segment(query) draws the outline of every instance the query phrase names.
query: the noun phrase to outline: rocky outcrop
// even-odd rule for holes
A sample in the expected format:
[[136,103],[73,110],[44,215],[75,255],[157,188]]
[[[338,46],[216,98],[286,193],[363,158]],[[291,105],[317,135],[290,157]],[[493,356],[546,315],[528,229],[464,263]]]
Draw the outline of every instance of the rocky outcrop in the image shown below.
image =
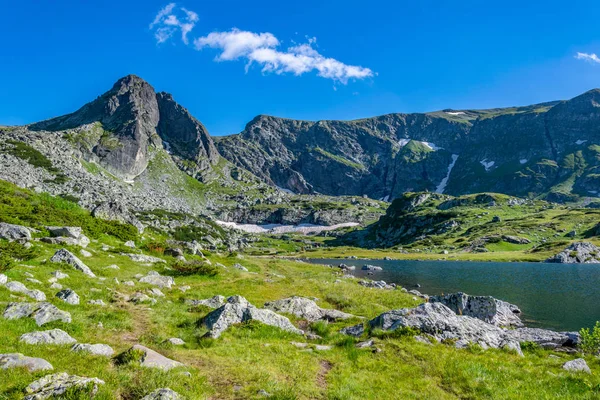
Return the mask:
[[389,284],[382,280],[380,281],[362,280],[357,283],[360,285],[368,288],[381,289],[388,290],[392,290],[396,289],[396,285],[392,283],[393,284]]
[[346,320],[355,316],[333,309],[325,309],[321,308],[312,300],[301,297],[295,296],[292,297],[265,303],[264,307],[275,312],[295,315],[296,317],[304,319],[310,322],[313,322],[321,320],[329,321]]
[[455,314],[468,316],[479,319],[493,325],[503,327],[523,326],[519,316],[521,312],[517,306],[494,298],[490,296],[473,296],[460,292],[457,293],[439,296],[430,296],[428,301],[434,303],[439,302],[451,309]]
[[549,263],[600,263],[600,248],[589,242],[578,242],[572,244],[564,250],[556,255],[546,260]]
[[7,354],[0,354],[0,369],[24,368],[31,372],[47,370],[52,370],[53,366],[49,362],[44,359],[24,356],[23,354],[17,353],[9,353]]
[[282,316],[270,310],[257,308],[251,304],[244,298],[240,296],[232,296],[227,299],[227,303],[210,313],[203,319],[202,323],[210,331],[205,335],[208,337],[217,338],[232,325],[254,320],[262,323],[266,325],[274,326],[286,331],[299,334],[303,333],[290,322],[288,318]]
[[106,201],[99,204],[92,209],[92,216],[99,219],[110,221],[115,221],[135,226],[140,234],[144,232],[144,225],[121,203],[114,201]]
[[184,366],[183,364],[174,360],[168,358],[160,354],[153,350],[141,345],[135,345],[117,357],[118,359],[133,360],[133,362],[139,362],[139,365],[143,367],[159,369],[165,371]]
[[71,305],[77,305],[80,303],[80,299],[78,295],[73,290],[69,289],[65,289],[60,291],[56,294],[56,297]]
[[25,388],[25,396],[22,400],[39,400],[59,397],[72,388],[78,388],[87,390],[91,399],[96,394],[100,385],[104,385],[105,382],[97,378],[89,378],[72,375],[63,372],[45,376],[33,382]]
[[215,309],[220,307],[224,305],[225,304],[227,299],[223,296],[218,295],[216,296],[212,296],[214,297],[208,299],[194,300],[187,300],[186,303],[187,304],[194,306],[198,306],[200,305]]
[[105,344],[85,344],[77,343],[72,346],[71,351],[76,352],[88,353],[93,355],[97,355],[106,357],[110,357],[114,354],[114,350],[109,346]]
[[75,246],[79,246],[85,248],[89,245],[90,239],[82,233],[82,228],[78,227],[48,227],[46,228],[53,237],[43,238],[41,240],[47,243],[68,245]]
[[51,330],[43,331],[39,331],[28,333],[21,335],[19,340],[22,342],[33,345],[57,345],[72,344],[78,342],[64,331],[60,329],[53,329]]
[[42,291],[35,289],[30,290],[23,284],[19,282],[15,281],[9,281],[4,285],[9,291],[23,294],[37,301],[46,301],[46,296]]
[[166,288],[170,289],[175,283],[173,278],[169,276],[162,276],[155,271],[149,271],[147,275],[139,279],[139,282],[148,284],[162,288]]
[[28,317],[33,318],[39,327],[47,323],[55,321],[61,321],[67,323],[71,323],[71,317],[70,313],[60,310],[52,304],[45,302],[40,303],[9,303],[4,312],[3,317],[10,320],[13,319],[18,319]]
[[451,309],[440,303],[425,303],[411,309],[406,309],[393,310],[382,314],[369,322],[371,328],[393,331],[400,328],[414,328],[435,338],[439,341],[453,341],[457,347],[463,347],[471,343],[480,345],[484,348],[502,348],[506,346],[517,347],[518,342],[506,334],[505,330],[475,318],[467,316],[458,316]]
[[519,342],[530,342],[535,343],[547,349],[554,349],[562,347],[574,348],[580,343],[581,339],[580,334],[576,332],[557,332],[543,329],[522,327],[522,328],[507,330],[507,334],[515,340]]
[[50,260],[51,262],[56,263],[65,263],[70,265],[77,270],[81,271],[86,275],[90,277],[95,278],[96,276],[91,270],[90,268],[71,252],[65,249],[61,249],[56,252]]

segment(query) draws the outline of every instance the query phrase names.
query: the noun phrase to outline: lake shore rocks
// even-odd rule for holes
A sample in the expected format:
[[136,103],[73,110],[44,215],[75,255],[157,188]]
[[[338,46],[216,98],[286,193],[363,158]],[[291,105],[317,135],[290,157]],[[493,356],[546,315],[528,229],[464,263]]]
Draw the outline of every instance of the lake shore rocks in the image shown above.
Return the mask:
[[521,312],[517,306],[494,298],[490,296],[473,296],[460,292],[441,296],[430,296],[428,301],[434,303],[439,302],[451,309],[455,314],[473,317],[496,326],[504,327],[523,326],[519,316]]
[[589,242],[578,242],[572,244],[556,255],[547,259],[546,263],[600,263],[600,247],[597,246]]

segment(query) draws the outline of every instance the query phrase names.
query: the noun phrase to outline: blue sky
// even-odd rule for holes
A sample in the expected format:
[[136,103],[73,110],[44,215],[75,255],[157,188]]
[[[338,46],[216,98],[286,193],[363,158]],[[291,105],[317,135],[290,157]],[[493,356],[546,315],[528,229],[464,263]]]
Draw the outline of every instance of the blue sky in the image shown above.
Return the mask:
[[327,0],[294,2],[265,0],[253,3],[235,0],[209,1],[185,0],[167,8],[169,2],[151,0],[86,2],[61,0],[5,1],[0,3],[3,18],[0,27],[0,124],[24,124],[71,112],[110,88],[117,79],[132,72],[149,81],[158,91],[169,91],[215,135],[238,133],[255,115],[264,114],[303,119],[351,119],[393,112],[418,112],[449,108],[480,108],[519,105],[572,97],[600,85],[600,59],[592,57],[600,52],[600,33],[597,26],[600,4],[596,1],[450,1],[337,1]]

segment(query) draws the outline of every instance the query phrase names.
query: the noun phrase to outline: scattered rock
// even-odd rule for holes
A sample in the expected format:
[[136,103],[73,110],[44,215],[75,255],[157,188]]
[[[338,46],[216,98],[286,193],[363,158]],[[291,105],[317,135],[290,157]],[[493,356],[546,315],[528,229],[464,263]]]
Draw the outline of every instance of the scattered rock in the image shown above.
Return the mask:
[[99,299],[93,299],[88,301],[88,304],[100,306],[105,306],[106,304],[103,300]]
[[84,257],[88,258],[94,256],[89,251],[82,249],[80,250],[80,254]]
[[232,267],[239,270],[246,272],[248,272],[248,269],[240,264],[238,263],[237,263],[232,266]]
[[0,239],[4,239],[10,241],[30,241],[32,238],[30,229],[24,226],[16,225],[0,222]]
[[523,328],[508,330],[506,332],[508,336],[521,343],[526,342],[532,342],[538,344],[543,347],[550,347],[554,348],[563,347],[576,347],[580,342],[581,338],[579,333],[575,332],[558,332],[536,328],[527,328],[523,327]]
[[69,278],[69,275],[60,271],[54,271],[51,275],[55,278],[59,280],[66,279],[64,278]]
[[7,283],[8,279],[6,275],[2,274],[0,274],[0,285],[3,285]]
[[60,291],[56,294],[56,297],[64,301],[69,304],[76,305],[80,304],[80,299],[79,297],[73,290],[69,289],[65,289]]
[[351,336],[358,337],[362,336],[364,334],[365,330],[364,324],[360,323],[360,324],[355,325],[341,329],[340,333]]
[[564,364],[563,364],[562,368],[568,371],[577,372],[584,372],[590,374],[591,374],[591,371],[585,360],[581,358],[569,361]]
[[522,237],[507,235],[502,235],[502,240],[508,243],[517,244],[530,244],[531,240]]
[[47,361],[43,359],[24,356],[23,354],[17,353],[10,353],[6,354],[0,354],[0,369],[22,368],[26,368],[30,372],[45,370],[52,370],[53,366]]
[[150,295],[157,297],[165,297],[165,294],[157,288],[150,288],[149,291]]
[[218,308],[222,306],[226,303],[226,298],[223,296],[218,295],[216,296],[211,297],[213,298],[198,300],[187,300],[186,303],[187,304],[194,306],[203,305],[214,309]]
[[131,248],[136,248],[135,242],[133,241],[126,241],[124,244],[124,246]]
[[156,304],[156,300],[141,292],[137,292],[128,300],[131,302],[135,304],[146,303]]
[[162,276],[158,274],[158,273],[154,271],[150,271],[147,275],[139,279],[139,282],[144,283],[150,284],[162,288],[166,288],[170,289],[175,283],[173,277],[167,276]]
[[371,265],[364,265],[362,268],[362,270],[369,271],[382,271],[383,269],[382,267]]
[[126,358],[133,359],[137,362],[139,357],[139,362],[142,367],[162,369],[166,371],[171,369],[184,366],[183,364],[174,360],[168,358],[146,347],[136,344],[119,357],[125,356],[121,358]]
[[166,261],[160,258],[147,255],[131,253],[127,253],[129,254],[123,254],[127,256],[135,262],[144,263],[166,263]]
[[186,342],[179,338],[171,338],[167,340],[170,344],[178,346],[184,345],[185,343]]
[[102,385],[106,383],[98,378],[89,378],[72,375],[63,372],[51,375],[48,375],[35,381],[25,388],[26,395],[22,400],[39,400],[53,398],[61,395],[71,388],[75,387],[85,389],[83,388],[89,389],[90,397],[92,397],[98,392],[98,385]]
[[294,296],[292,297],[271,302],[265,303],[264,307],[275,312],[291,314],[304,319],[310,322],[314,322],[320,320],[332,321],[348,319],[355,316],[337,310],[320,308],[314,301],[303,297]]
[[83,352],[101,356],[110,357],[114,354],[114,350],[109,346],[105,344],[78,344],[80,343],[72,345],[71,351],[76,352]]
[[40,303],[9,303],[4,312],[3,317],[10,320],[13,319],[18,319],[26,317],[30,317],[34,319],[39,327],[40,326],[53,321],[61,321],[67,323],[71,323],[71,317],[70,313],[60,310],[50,303],[44,302]]
[[429,297],[429,302],[439,302],[448,307],[457,314],[473,317],[494,325],[504,327],[517,327],[523,325],[519,316],[521,312],[517,306],[494,298],[490,296],[473,296],[461,292],[440,296],[433,296]]
[[184,400],[179,394],[168,388],[162,388],[156,390],[142,398],[141,400]]
[[214,338],[218,338],[222,332],[234,324],[255,320],[267,325],[274,326],[286,331],[300,334],[304,333],[295,327],[288,319],[270,310],[263,309],[259,309],[252,305],[244,298],[240,296],[232,296],[227,299],[227,303],[210,313],[204,318],[203,323],[210,331],[205,335]]
[[389,290],[393,290],[396,288],[395,284],[388,284],[384,281],[372,281],[362,280],[358,282],[358,284],[365,287],[370,288]]
[[105,269],[120,270],[119,266],[115,264],[111,264],[113,265],[106,266]]
[[5,286],[8,290],[12,292],[21,293],[37,301],[45,301],[46,297],[44,293],[39,290],[35,289],[31,290],[27,288],[24,284],[16,281],[10,281],[5,284]]
[[33,345],[57,345],[72,344],[78,342],[64,331],[60,329],[51,329],[53,330],[31,332],[21,335],[19,340],[22,342]]
[[82,261],[69,251],[65,249],[61,249],[54,254],[50,261],[56,263],[66,263],[70,265],[76,269],[82,272],[87,276],[95,278],[96,276],[87,265],[85,265]]

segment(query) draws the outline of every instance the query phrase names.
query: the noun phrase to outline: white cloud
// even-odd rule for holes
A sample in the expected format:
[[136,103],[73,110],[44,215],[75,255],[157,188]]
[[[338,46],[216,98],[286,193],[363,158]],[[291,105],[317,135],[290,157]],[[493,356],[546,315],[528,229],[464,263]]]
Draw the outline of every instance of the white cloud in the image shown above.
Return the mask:
[[600,63],[600,59],[596,54],[592,53],[593,54],[588,53],[584,53],[578,52],[575,57],[576,59],[583,60],[593,63]]
[[[177,30],[181,30],[181,38],[184,44],[189,44],[188,35],[192,30],[199,19],[198,14],[183,8],[177,8],[175,3],[170,3],[160,10],[149,27],[150,29],[154,29],[155,37],[158,44],[163,43],[170,39]],[[175,14],[179,14],[180,18]]]
[[290,47],[283,51],[276,49],[280,46],[280,42],[272,33],[257,33],[235,29],[224,32],[213,32],[194,41],[195,47],[199,50],[207,47],[222,50],[215,60],[222,61],[237,60],[241,58],[247,60],[246,70],[254,63],[261,65],[263,73],[272,73],[279,74],[290,73],[298,76],[311,71],[316,71],[318,76],[336,81],[345,84],[351,79],[363,79],[374,76],[373,70],[367,68],[345,64],[335,59],[325,57],[312,47],[316,44],[316,37],[307,38],[308,43]]

